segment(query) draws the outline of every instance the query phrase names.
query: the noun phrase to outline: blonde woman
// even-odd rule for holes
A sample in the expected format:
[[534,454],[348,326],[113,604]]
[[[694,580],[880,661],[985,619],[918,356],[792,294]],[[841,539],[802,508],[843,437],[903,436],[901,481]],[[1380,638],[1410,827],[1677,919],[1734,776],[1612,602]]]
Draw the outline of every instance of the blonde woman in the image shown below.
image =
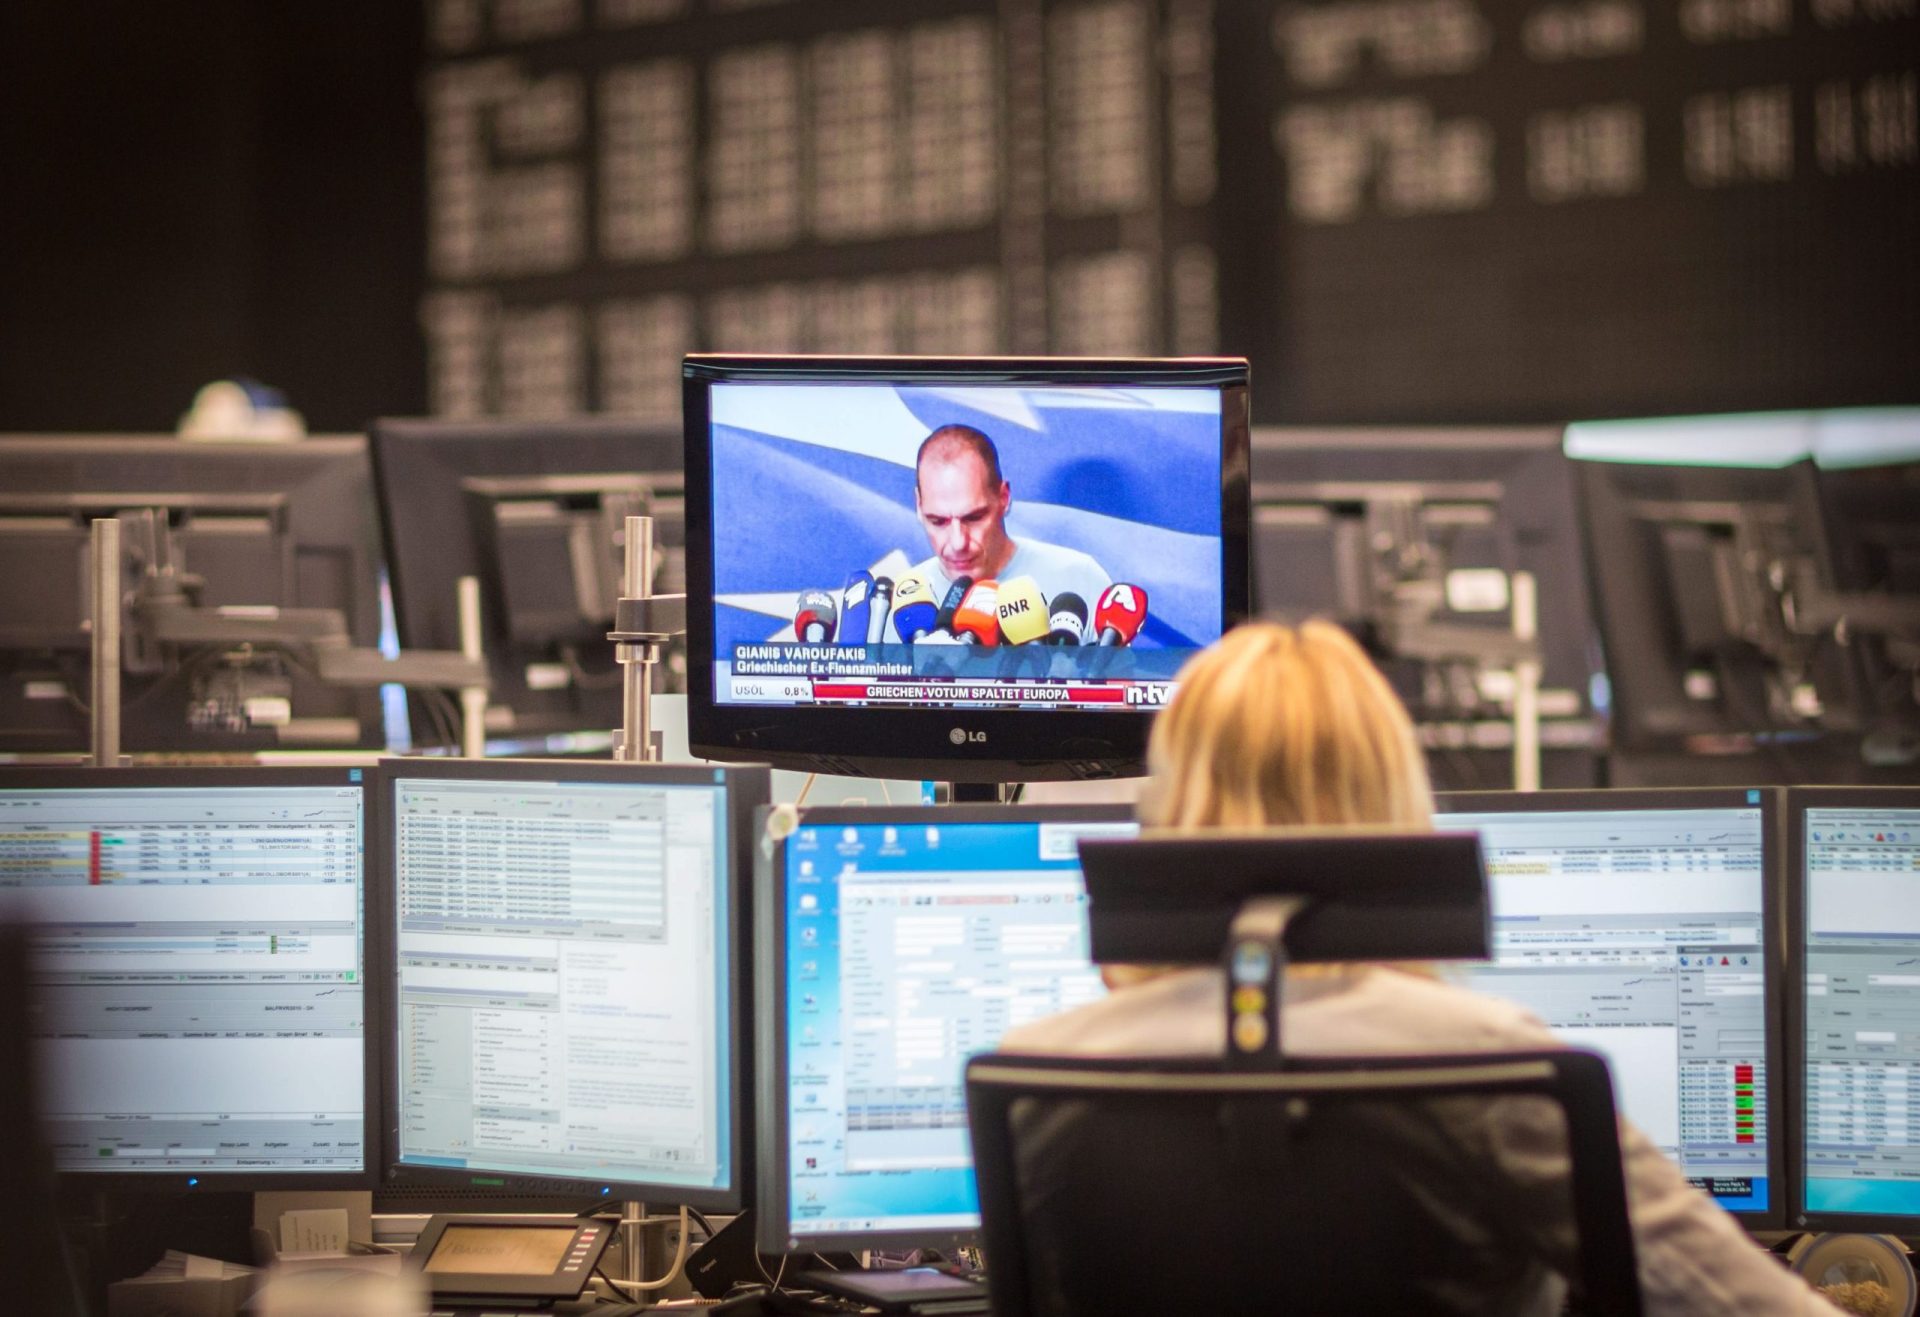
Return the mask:
[[[1262,623],[1240,627],[1185,668],[1175,699],[1154,728],[1141,810],[1147,824],[1182,830],[1365,824],[1430,828],[1432,795],[1413,726],[1383,678],[1343,630],[1310,622],[1297,629]],[[1288,973],[1282,1029],[1290,1054],[1322,1056],[1537,1050],[1557,1045],[1545,1025],[1522,1008],[1445,982],[1426,969],[1384,965],[1303,966]],[[1623,1153],[1641,1282],[1648,1314],[1833,1313],[1837,1311],[1761,1250],[1638,1131],[1622,1123]],[[1463,1164],[1495,1167],[1507,1187],[1505,1220],[1462,1226],[1462,1248],[1478,1258],[1488,1311],[1557,1310],[1557,1271],[1564,1273],[1572,1246],[1563,1140],[1536,1102],[1502,1103],[1461,1135]],[[1112,993],[1102,1001],[1013,1032],[1002,1051],[1047,1054],[1168,1056],[1220,1054],[1224,1048],[1223,977],[1213,968],[1109,967],[1104,973]]]

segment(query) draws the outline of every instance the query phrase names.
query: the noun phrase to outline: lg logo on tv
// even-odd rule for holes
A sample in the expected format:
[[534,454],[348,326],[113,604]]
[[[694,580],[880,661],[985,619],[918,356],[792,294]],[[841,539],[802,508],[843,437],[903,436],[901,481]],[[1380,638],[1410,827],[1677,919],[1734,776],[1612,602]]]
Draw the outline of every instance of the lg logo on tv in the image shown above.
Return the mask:
[[949,734],[949,741],[956,746],[972,743],[978,744],[987,742],[987,734],[983,731],[972,731],[959,727],[954,727]]

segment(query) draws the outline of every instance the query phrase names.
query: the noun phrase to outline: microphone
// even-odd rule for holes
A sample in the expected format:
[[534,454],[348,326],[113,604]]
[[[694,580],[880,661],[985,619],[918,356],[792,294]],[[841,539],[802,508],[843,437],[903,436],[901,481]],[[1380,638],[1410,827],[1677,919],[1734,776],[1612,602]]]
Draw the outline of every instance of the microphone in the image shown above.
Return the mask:
[[975,582],[955,611],[951,628],[955,636],[964,642],[990,647],[1000,642],[1000,632],[997,611],[998,583],[992,577]]
[[1104,647],[1129,645],[1147,618],[1147,594],[1142,587],[1125,583],[1113,583],[1100,596],[1094,613],[1094,626],[1098,633],[1098,645]]
[[930,583],[921,573],[911,572],[901,578],[894,589],[893,608],[893,625],[901,642],[910,645],[934,632],[939,624],[939,608],[933,597]]
[[1035,580],[1028,575],[1003,583],[998,590],[996,611],[999,628],[1008,645],[1022,645],[1043,639],[1048,633],[1048,618],[1045,600]]
[[878,645],[884,642],[886,626],[894,590],[894,584],[891,578],[880,576],[872,579],[872,585],[868,597],[871,611],[865,634],[866,644]]
[[802,592],[798,597],[794,628],[796,639],[804,643],[832,642],[836,634],[837,610],[833,595],[828,591],[813,589]]
[[868,633],[872,589],[874,578],[869,571],[862,569],[849,574],[841,591],[842,606],[838,633],[850,643],[863,643]]
[[1051,605],[1049,622],[1050,630],[1045,639],[1047,644],[1067,646],[1080,646],[1085,640],[1088,614],[1085,602],[1076,594],[1070,591],[1059,594]]
[[947,593],[940,604],[935,625],[937,630],[952,632],[957,610],[974,583],[973,578],[963,576],[953,581]]

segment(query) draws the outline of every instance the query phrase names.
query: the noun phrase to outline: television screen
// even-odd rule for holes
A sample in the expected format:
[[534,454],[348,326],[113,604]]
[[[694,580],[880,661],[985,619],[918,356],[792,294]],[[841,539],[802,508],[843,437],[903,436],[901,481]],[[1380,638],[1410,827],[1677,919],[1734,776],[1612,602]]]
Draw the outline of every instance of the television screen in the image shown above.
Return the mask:
[[[710,553],[712,642],[705,694],[716,709],[739,709],[747,719],[771,709],[1065,712],[1113,718],[1163,705],[1180,666],[1245,611],[1244,511],[1223,494],[1223,471],[1244,466],[1244,378],[1214,361],[1184,380],[1174,371],[1074,380],[1037,362],[993,376],[976,368],[943,378],[924,363],[901,362],[891,378],[789,373],[714,379],[703,394],[711,534]],[[936,729],[964,752],[988,725]],[[849,740],[837,752],[864,753]]]

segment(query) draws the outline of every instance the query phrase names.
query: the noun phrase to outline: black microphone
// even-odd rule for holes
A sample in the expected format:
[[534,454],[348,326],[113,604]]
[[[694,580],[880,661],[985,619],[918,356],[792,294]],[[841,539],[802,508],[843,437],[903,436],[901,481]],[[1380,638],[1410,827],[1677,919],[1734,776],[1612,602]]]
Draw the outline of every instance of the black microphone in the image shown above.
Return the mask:
[[870,609],[865,640],[868,645],[878,645],[884,643],[887,621],[889,616],[894,584],[890,577],[880,576],[874,578],[868,593]]
[[1077,646],[1084,643],[1088,613],[1086,604],[1080,596],[1070,591],[1059,594],[1049,606],[1050,631],[1043,641],[1048,644]]
[[935,622],[935,630],[951,634],[956,612],[974,583],[973,578],[964,576],[953,581],[949,590],[943,598]]

